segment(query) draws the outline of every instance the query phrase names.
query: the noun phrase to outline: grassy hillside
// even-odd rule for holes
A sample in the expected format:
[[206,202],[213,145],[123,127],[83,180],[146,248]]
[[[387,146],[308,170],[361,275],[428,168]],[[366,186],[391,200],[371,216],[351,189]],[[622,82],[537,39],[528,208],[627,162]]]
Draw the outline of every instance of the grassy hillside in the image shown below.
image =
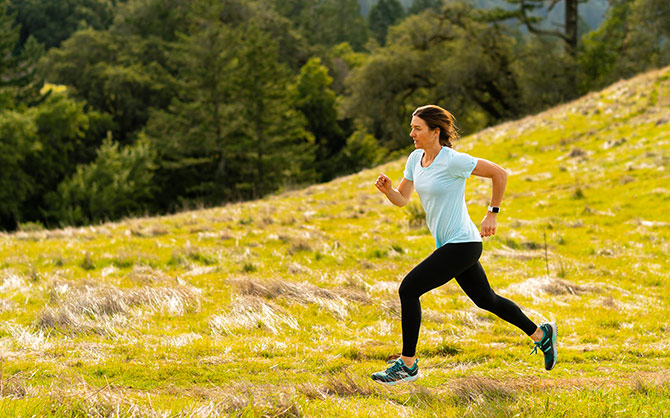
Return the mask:
[[[368,379],[401,349],[398,286],[404,274],[432,251],[434,243],[426,228],[416,221],[418,197],[407,210],[391,206],[372,184],[381,170],[398,182],[405,159],[327,183],[252,202],[156,218],[134,219],[85,228],[0,234],[0,415],[189,416],[251,415],[362,416],[503,416],[544,414],[550,416],[661,415],[670,410],[670,284],[667,255],[670,251],[669,193],[670,131],[670,67],[629,80],[542,114],[498,126],[461,140],[456,149],[498,162],[510,172],[498,233],[485,241],[483,261],[494,289],[517,302],[535,321],[556,320],[559,331],[559,359],[553,372],[543,370],[541,355],[529,356],[531,341],[512,326],[475,307],[454,281],[422,298],[423,322],[418,349],[423,375],[417,382],[387,389]],[[472,177],[466,193],[471,217],[479,225],[490,196],[490,182]]]

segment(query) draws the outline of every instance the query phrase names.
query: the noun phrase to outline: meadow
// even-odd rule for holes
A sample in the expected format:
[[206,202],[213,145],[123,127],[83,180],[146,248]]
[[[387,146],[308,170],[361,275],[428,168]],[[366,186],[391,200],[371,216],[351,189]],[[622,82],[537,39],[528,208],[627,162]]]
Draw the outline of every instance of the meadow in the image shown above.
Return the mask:
[[[629,79],[542,113],[481,131],[458,142],[455,149],[494,161],[508,170],[509,178],[496,235],[485,240],[482,261],[494,290],[516,302],[537,323],[550,319],[558,324],[558,362],[554,370],[545,372],[541,355],[530,355],[532,342],[516,328],[473,305],[454,281],[422,297],[423,320],[418,350],[422,377],[414,383],[389,388],[373,383],[368,375],[383,368],[401,349],[400,308],[397,289],[404,275],[434,249],[416,193],[406,208],[393,207],[372,185],[380,171],[399,182],[406,158],[302,190],[289,190],[260,200],[157,217],[137,218],[86,227],[49,230],[25,224],[20,232],[0,235],[0,416],[427,416],[670,416],[670,279],[668,275],[670,244],[670,67]],[[477,226],[486,213],[491,181],[472,177],[465,191],[470,213]]]

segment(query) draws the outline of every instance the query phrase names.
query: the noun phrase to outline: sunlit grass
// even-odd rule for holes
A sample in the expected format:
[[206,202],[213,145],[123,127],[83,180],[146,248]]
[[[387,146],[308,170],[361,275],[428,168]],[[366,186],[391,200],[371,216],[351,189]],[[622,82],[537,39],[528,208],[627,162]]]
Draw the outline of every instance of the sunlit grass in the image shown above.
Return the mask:
[[[498,233],[485,241],[482,260],[494,290],[518,303],[535,321],[556,320],[559,328],[559,362],[552,372],[543,371],[541,356],[528,356],[532,347],[519,330],[476,307],[453,282],[422,297],[423,321],[418,351],[423,376],[416,383],[386,389],[368,378],[401,350],[399,283],[407,272],[433,250],[434,242],[422,221],[417,196],[407,208],[394,208],[372,185],[381,170],[397,182],[402,175],[405,159],[327,183],[250,202],[168,216],[49,231],[36,227],[0,236],[0,410],[3,416],[166,416],[269,415],[350,416],[481,416],[548,415],[552,416],[657,415],[670,409],[670,325],[670,280],[667,274],[670,231],[668,218],[670,135],[670,68],[625,82],[547,112],[486,130],[458,142],[457,149],[497,162],[510,172]],[[490,197],[490,183],[473,177],[466,192],[471,216],[477,225],[483,217]]]

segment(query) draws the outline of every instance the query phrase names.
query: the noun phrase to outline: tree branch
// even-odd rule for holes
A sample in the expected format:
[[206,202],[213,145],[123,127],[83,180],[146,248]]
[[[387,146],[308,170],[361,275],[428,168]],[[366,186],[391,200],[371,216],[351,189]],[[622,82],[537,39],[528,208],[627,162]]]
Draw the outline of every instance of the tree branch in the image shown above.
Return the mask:
[[[526,5],[525,0],[521,0],[521,19],[531,33],[542,35],[555,36],[560,38],[569,43],[570,40],[568,38],[565,34],[557,31],[551,31],[539,29],[533,26],[529,18],[526,13],[526,10],[529,6]],[[552,6],[559,0],[554,0]]]

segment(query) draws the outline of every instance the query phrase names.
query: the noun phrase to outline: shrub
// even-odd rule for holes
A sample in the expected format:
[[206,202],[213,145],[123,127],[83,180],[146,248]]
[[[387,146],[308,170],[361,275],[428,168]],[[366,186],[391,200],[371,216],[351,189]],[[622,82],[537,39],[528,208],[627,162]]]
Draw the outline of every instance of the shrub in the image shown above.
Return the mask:
[[118,144],[108,137],[98,151],[96,160],[86,166],[78,166],[75,174],[59,185],[61,219],[70,224],[84,224],[107,219],[116,219],[146,211],[154,191],[153,178],[156,154],[147,141],[141,140],[134,144],[120,149]]

